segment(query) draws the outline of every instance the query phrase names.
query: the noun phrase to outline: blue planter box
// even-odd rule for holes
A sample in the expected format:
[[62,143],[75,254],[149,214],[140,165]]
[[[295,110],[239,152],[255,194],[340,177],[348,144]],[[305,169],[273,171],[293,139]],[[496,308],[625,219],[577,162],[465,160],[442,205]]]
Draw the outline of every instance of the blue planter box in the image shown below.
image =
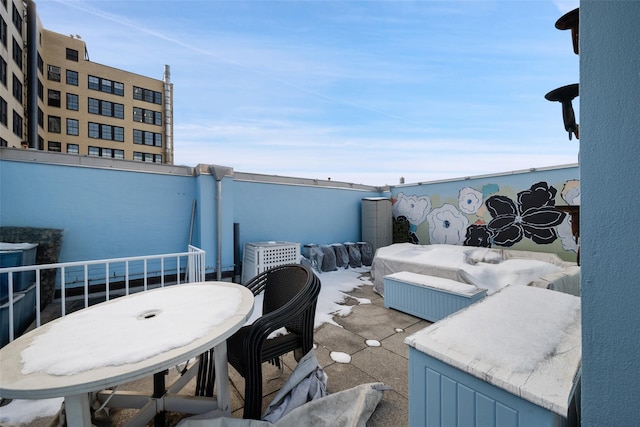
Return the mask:
[[[14,244],[1,242],[0,245],[0,267],[4,268],[9,267],[14,267],[31,265],[35,264],[37,247],[37,244],[25,243]],[[26,271],[13,273],[13,292],[25,291],[29,286],[35,282],[35,271]],[[8,274],[2,274],[0,277],[0,302],[3,303],[7,301],[8,297]]]
[[413,348],[409,348],[409,425],[431,427],[471,427],[475,426],[492,427],[564,427],[568,425],[567,419],[561,416],[481,380],[419,351]]
[[473,285],[466,284],[443,278],[408,272],[399,272],[384,277],[384,287],[385,291],[384,300],[385,307],[395,309],[432,322],[437,321],[474,303],[485,297],[488,291],[478,288]]
[[564,427],[575,420],[575,393],[580,376],[581,352],[580,298],[549,290],[525,286],[508,286],[479,302],[407,337],[404,342],[409,345],[409,426],[440,427]]
[[[10,333],[9,335],[9,303],[8,301],[0,305],[0,348],[9,342]],[[22,316],[23,301],[26,295],[17,293],[14,296],[13,314],[14,338],[19,337],[19,328]]]

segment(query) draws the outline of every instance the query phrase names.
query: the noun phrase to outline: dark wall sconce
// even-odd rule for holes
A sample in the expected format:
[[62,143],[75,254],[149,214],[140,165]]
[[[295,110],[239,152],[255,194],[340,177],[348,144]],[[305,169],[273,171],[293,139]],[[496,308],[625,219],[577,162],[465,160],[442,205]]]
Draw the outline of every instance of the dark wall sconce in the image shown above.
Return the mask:
[[572,100],[579,95],[579,84],[572,84],[558,88],[551,91],[545,95],[545,99],[552,101],[556,101],[562,103],[562,112],[565,129],[568,133],[569,140],[571,140],[573,133],[579,140],[579,132],[578,125],[576,122],[574,110],[572,106]]
[[579,8],[577,8],[567,13],[557,20],[555,27],[560,30],[566,30],[570,29],[572,37],[573,49],[575,54],[579,54]]

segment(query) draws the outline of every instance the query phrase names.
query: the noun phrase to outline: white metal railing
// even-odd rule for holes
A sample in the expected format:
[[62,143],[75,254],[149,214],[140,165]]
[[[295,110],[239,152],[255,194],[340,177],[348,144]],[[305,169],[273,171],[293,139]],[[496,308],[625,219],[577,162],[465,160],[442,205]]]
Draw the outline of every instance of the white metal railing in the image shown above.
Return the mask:
[[[205,258],[206,252],[189,244],[187,252],[144,256],[60,263],[0,268],[0,276],[7,275],[7,292],[8,300],[5,305],[8,310],[8,325],[3,324],[1,328],[9,328],[9,342],[14,340],[14,307],[16,295],[14,293],[14,274],[21,272],[28,272],[35,271],[35,312],[36,327],[41,326],[41,271],[46,270],[56,270],[56,289],[59,285],[61,308],[61,316],[66,315],[67,295],[68,289],[82,289],[84,300],[84,307],[88,307],[91,288],[97,286],[104,286],[104,292],[106,300],[110,300],[110,294],[115,290],[110,288],[115,278],[121,278],[120,283],[124,282],[124,286],[117,289],[118,295],[128,295],[131,290],[130,285],[132,276],[142,281],[142,287],[145,292],[149,285],[149,278],[160,278],[159,287],[166,286],[165,277],[174,272],[176,279],[169,284],[191,283],[205,280]],[[69,271],[81,275],[70,281]],[[148,267],[153,263],[154,267],[151,272]],[[184,272],[184,280],[180,281],[182,272]]]

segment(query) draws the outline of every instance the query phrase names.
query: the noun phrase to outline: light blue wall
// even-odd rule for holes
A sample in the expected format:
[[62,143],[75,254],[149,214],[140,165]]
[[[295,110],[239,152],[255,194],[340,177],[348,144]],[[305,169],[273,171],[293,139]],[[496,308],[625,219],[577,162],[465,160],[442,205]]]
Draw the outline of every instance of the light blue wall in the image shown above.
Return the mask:
[[196,197],[193,179],[186,177],[38,163],[1,161],[0,166],[1,191],[0,224],[4,226],[26,226],[64,229],[61,261],[73,261],[177,252],[185,251],[187,246],[192,200]]
[[[580,194],[579,169],[577,165],[549,168],[451,180],[399,186],[392,189],[392,197],[394,204],[394,217],[405,216],[411,223],[411,230],[420,244],[441,243],[463,244],[468,226],[488,223],[493,219],[485,204],[488,198],[495,195],[506,196],[524,211],[527,206],[519,204],[518,194],[524,191],[530,191],[534,183],[547,183],[539,187],[543,195],[547,194],[556,206],[571,204],[579,204]],[[540,244],[526,236],[507,247],[514,249],[556,253],[566,260],[576,261],[577,245],[572,235],[569,217],[565,217],[564,221],[559,225],[551,227],[558,237],[548,243]],[[449,222],[449,231],[437,230],[437,217]],[[495,248],[508,246],[494,244]],[[578,143],[567,141],[562,141],[566,143]]]
[[581,217],[583,379],[582,403],[583,427],[620,426],[637,426],[640,422],[640,265],[638,259],[640,244],[638,228],[640,216],[637,200],[637,192],[640,182],[640,1],[598,1],[582,0],[580,8],[580,84],[581,177],[584,200]]
[[[217,236],[218,190],[216,180],[207,167],[185,168],[177,173],[172,169],[152,165],[148,171],[122,170],[128,163],[107,163],[98,158],[89,160],[104,164],[100,167],[79,166],[73,162],[79,158],[75,156],[35,152],[40,161],[20,161],[0,159],[0,226],[23,226],[65,229],[60,262],[158,254],[187,251],[194,199],[196,203],[192,243],[206,251],[206,269],[209,274],[217,268]],[[380,192],[309,185],[269,184],[251,181],[237,181],[226,175],[221,182],[222,273],[234,269],[234,223],[240,223],[240,248],[244,242],[279,240],[319,244],[360,240],[361,236],[361,198],[382,196]],[[58,163],[45,163],[54,159]]]
[[277,241],[290,241],[305,244],[311,243],[322,244],[341,243],[361,240],[361,199],[368,197],[381,197],[381,193],[370,191],[348,190],[341,189],[240,181],[235,181],[233,185],[235,222],[239,223],[241,244],[248,242]]

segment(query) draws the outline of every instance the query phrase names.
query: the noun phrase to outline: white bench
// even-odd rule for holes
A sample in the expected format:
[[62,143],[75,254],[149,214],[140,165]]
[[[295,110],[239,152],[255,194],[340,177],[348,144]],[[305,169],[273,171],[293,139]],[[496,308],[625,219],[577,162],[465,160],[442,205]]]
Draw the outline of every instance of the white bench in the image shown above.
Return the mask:
[[474,285],[467,284],[443,278],[404,271],[384,276],[384,287],[385,291],[384,300],[385,307],[395,309],[429,321],[435,322],[484,298],[488,290],[479,288]]

